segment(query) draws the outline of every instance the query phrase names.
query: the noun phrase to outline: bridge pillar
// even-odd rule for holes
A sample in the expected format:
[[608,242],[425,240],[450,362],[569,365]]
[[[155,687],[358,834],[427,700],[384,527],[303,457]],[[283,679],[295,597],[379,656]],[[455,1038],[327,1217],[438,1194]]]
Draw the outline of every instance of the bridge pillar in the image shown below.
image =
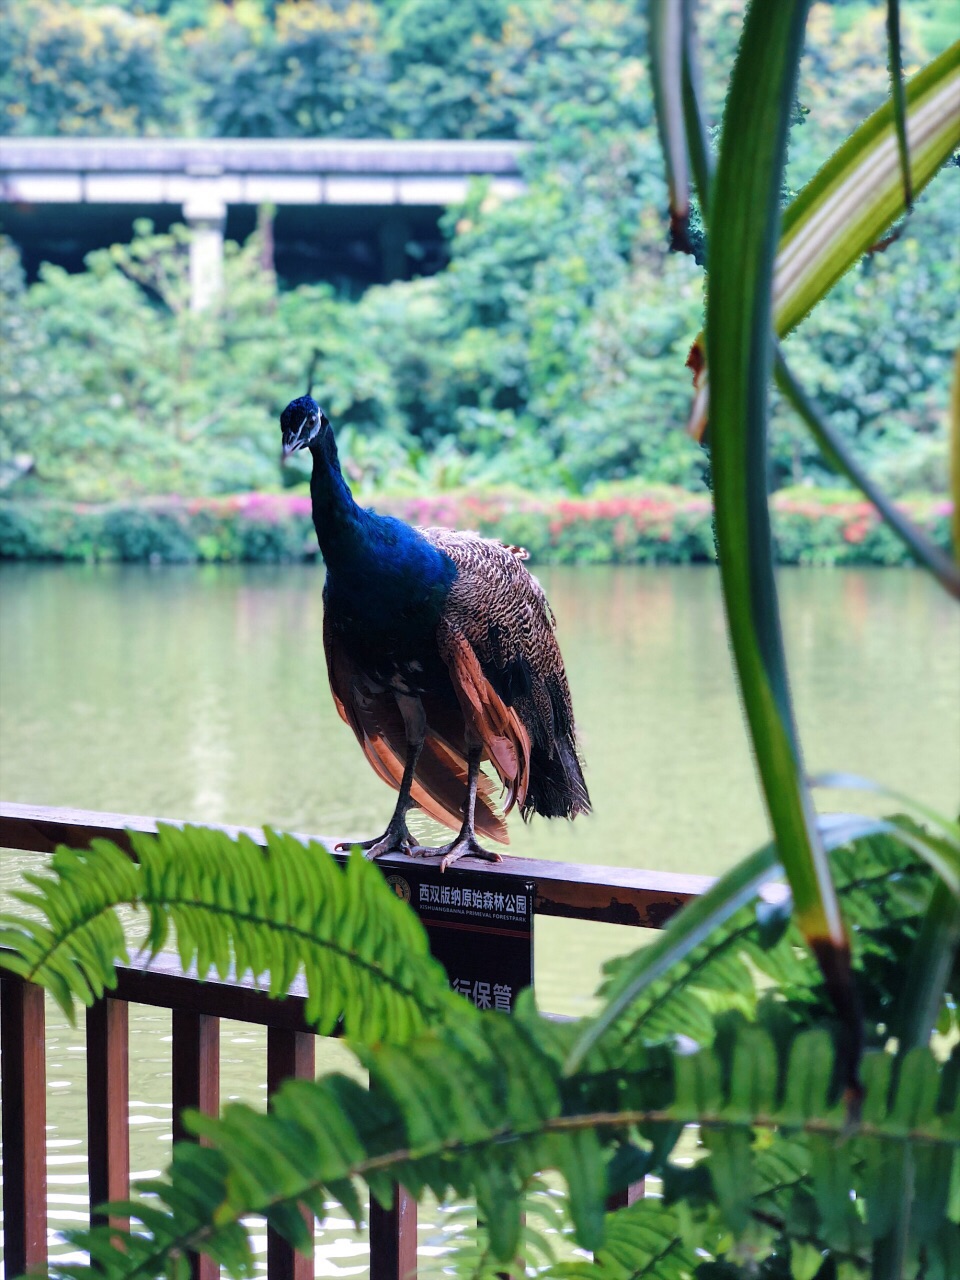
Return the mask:
[[184,217],[191,231],[190,248],[190,304],[192,312],[200,312],[215,304],[223,291],[224,230],[227,210],[225,202],[213,193],[199,192],[190,196],[183,204]]

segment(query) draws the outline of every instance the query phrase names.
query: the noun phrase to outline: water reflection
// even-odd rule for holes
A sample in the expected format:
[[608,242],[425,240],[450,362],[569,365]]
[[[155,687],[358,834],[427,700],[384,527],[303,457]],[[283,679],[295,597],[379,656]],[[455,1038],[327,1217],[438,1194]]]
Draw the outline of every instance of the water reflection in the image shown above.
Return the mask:
[[[321,571],[313,567],[5,567],[0,574],[0,709],[0,792],[6,799],[223,822],[261,824],[347,836],[381,830],[393,803],[334,711],[327,686],[321,639]],[[766,828],[731,671],[717,577],[711,569],[604,568],[541,570],[555,610],[575,701],[596,813],[573,824],[512,822],[513,852],[564,860],[715,873],[764,840]],[[960,625],[951,603],[919,571],[798,571],[781,575],[784,626],[808,768],[843,769],[895,783],[936,806],[953,811],[960,772]],[[594,959],[626,940],[617,929],[538,922],[540,988],[557,1009],[582,1009],[596,980]]]
[[[0,794],[8,800],[355,835],[382,829],[393,798],[369,769],[330,701],[321,642],[321,572],[311,567],[4,567],[0,573]],[[732,675],[716,574],[711,569],[559,568],[539,572],[556,612],[582,737],[595,815],[575,824],[513,823],[513,852],[564,860],[716,873],[764,840],[765,826]],[[784,626],[806,759],[811,770],[844,769],[891,782],[950,813],[956,807],[960,760],[960,628],[954,607],[918,571],[787,571],[780,578]],[[80,1039],[54,1010],[49,1017],[51,1227],[85,1219],[84,1138],[84,1065]],[[588,1009],[602,959],[641,941],[641,936],[611,926],[537,921],[537,984],[542,1007],[575,1014]],[[170,1142],[169,1015],[138,1007],[134,1012],[135,1051],[131,1065],[131,1163],[137,1174],[149,1176],[166,1164]],[[223,1096],[262,1101],[265,1054],[262,1032],[238,1024],[223,1028]],[[364,1247],[342,1223],[324,1254],[324,1274],[363,1273]],[[7,893],[28,856],[5,854],[0,865],[0,892]],[[434,1215],[423,1235],[438,1248],[443,1238]],[[324,1062],[345,1053],[334,1044]]]

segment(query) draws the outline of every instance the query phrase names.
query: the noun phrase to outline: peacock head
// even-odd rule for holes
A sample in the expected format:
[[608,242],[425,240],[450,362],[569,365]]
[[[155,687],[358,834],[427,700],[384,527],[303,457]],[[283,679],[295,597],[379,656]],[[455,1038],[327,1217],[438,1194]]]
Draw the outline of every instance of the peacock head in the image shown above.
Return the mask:
[[292,453],[310,444],[329,428],[329,422],[319,405],[307,394],[289,403],[282,413],[280,420],[282,435],[282,456],[284,460]]

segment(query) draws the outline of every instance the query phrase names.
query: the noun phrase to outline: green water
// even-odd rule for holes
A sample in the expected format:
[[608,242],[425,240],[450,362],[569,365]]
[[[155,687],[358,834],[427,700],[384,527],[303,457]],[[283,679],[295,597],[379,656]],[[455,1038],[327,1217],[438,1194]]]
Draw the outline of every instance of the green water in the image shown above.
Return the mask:
[[[394,798],[370,770],[328,696],[321,640],[321,571],[312,567],[4,567],[0,573],[0,796],[8,800],[225,823],[262,824],[343,837],[375,833],[384,827]],[[574,824],[514,822],[512,851],[527,856],[716,874],[765,839],[765,825],[730,665],[716,573],[712,569],[558,568],[539,572],[558,618],[595,814]],[[918,571],[794,570],[780,578],[784,627],[802,738],[811,772],[840,769],[885,781],[947,811],[955,811],[960,787],[960,625],[956,608]],[[82,1040],[50,1011],[51,1228],[84,1219]],[[537,922],[537,985],[542,1007],[575,1014],[587,1009],[603,958],[638,943],[638,934],[614,927],[544,919]],[[169,1018],[157,1010],[132,1010],[131,1161],[138,1176],[162,1168],[169,1150]],[[227,1023],[223,1032],[223,1097],[262,1098],[264,1038],[257,1029]],[[361,1274],[366,1270],[363,1245],[342,1223],[321,1247],[319,1274]],[[0,866],[0,892],[7,894],[30,857],[6,853]],[[321,1065],[341,1065],[343,1050],[325,1041]],[[856,798],[825,795],[826,806],[849,806]],[[425,1236],[437,1240],[435,1219]]]

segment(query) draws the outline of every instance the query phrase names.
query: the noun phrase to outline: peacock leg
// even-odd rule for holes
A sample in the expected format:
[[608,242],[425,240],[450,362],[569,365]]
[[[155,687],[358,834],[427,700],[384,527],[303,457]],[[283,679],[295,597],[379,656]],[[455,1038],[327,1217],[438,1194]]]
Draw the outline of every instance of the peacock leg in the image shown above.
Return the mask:
[[356,844],[365,851],[367,858],[372,860],[389,853],[410,853],[419,848],[407,825],[406,814],[414,804],[410,794],[416,766],[422,749],[426,726],[425,714],[419,698],[397,694],[396,699],[404,721],[407,743],[407,753],[397,803],[387,828],[383,835],[377,838],[358,842],[343,842],[336,845],[337,850],[347,849]]
[[475,811],[482,746],[479,742],[468,741],[468,783],[464,822],[456,839],[448,844],[434,849],[411,849],[410,853],[415,856],[432,855],[441,857],[440,870],[444,871],[462,856],[470,856],[493,862],[502,862],[501,855],[480,845],[477,840],[474,827]]

